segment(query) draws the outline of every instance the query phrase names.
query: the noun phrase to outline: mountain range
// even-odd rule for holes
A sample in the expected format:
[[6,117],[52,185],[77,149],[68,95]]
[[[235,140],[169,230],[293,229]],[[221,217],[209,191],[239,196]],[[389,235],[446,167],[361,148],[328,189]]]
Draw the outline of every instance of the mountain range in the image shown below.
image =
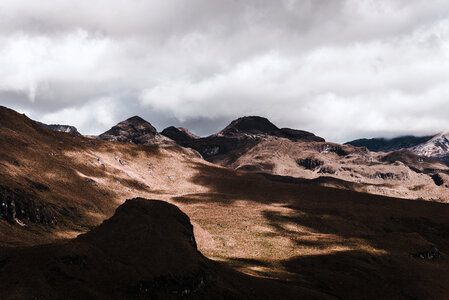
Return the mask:
[[[278,127],[262,117],[244,117],[234,121],[221,131],[208,137],[199,137],[182,128],[170,127],[159,133],[150,123],[138,117],[125,120],[96,138],[52,130],[10,109],[0,107],[0,276],[3,297],[7,299],[89,299],[177,299],[183,297],[202,299],[218,298],[227,299],[444,299],[448,293],[449,280],[447,254],[449,250],[449,167],[441,162],[405,149],[376,153],[364,147],[331,143],[308,132]],[[440,148],[422,148],[435,153],[444,149],[446,135],[426,141]]]
[[449,165],[449,132],[447,133],[442,133],[430,136],[417,137],[415,136],[404,136],[391,139],[380,138],[366,139],[360,139],[345,143],[360,147],[367,147],[370,151],[381,152],[388,152],[403,149],[407,149],[415,153],[415,154],[431,158],[442,162]]

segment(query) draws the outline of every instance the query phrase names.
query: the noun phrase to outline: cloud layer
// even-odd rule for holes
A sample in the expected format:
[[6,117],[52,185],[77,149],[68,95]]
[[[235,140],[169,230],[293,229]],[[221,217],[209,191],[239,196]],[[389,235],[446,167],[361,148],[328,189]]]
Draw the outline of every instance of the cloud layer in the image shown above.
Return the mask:
[[264,115],[278,125],[309,130],[329,140],[341,142],[357,137],[390,136],[405,134],[428,134],[449,129],[449,6],[446,0],[341,0],[228,1],[210,0],[167,0],[163,1],[121,0],[74,1],[58,0],[35,3],[23,0],[5,0],[0,3],[0,104],[20,110],[34,118],[49,123],[67,123],[77,126],[83,134],[98,134],[131,115],[141,115],[160,129],[171,124],[187,126],[200,135],[211,134],[235,118],[244,115]]

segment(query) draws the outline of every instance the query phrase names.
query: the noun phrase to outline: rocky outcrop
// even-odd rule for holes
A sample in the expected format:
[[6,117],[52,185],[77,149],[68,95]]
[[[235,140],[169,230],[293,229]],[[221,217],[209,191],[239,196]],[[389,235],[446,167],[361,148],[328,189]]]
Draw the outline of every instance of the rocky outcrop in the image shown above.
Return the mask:
[[80,135],[76,127],[68,125],[64,125],[54,124],[48,125],[40,122],[36,122],[40,125],[51,130],[61,132],[69,133],[71,134]]
[[439,186],[442,186],[444,184],[444,180],[440,174],[432,174],[434,175],[430,175],[435,184],[435,185]]
[[56,225],[58,221],[57,217],[58,213],[54,208],[49,205],[44,206],[37,204],[33,200],[33,195],[20,190],[13,190],[5,186],[0,186],[0,218],[6,220],[11,223],[16,223],[24,227],[28,223],[47,225]]
[[308,170],[314,170],[323,165],[324,162],[316,159],[311,158],[307,158],[305,159],[298,159],[297,162],[298,165],[303,167]]

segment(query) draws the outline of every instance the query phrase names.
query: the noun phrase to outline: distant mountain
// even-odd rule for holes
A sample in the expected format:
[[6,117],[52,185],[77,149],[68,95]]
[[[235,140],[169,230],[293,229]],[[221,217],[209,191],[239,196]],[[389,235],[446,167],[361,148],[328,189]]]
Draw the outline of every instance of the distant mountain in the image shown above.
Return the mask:
[[161,134],[172,139],[176,141],[180,144],[189,143],[195,140],[201,138],[192,133],[187,129],[186,128],[170,126],[162,131]]
[[389,152],[404,149],[409,150],[418,155],[433,159],[449,165],[449,132],[447,133],[443,133],[432,136],[425,136],[421,137],[411,136],[406,136],[389,139],[382,138],[364,139],[360,139],[345,143],[351,145],[361,147],[363,146],[374,152]]
[[174,142],[168,138],[158,133],[155,127],[153,127],[150,123],[138,116],[135,116],[121,122],[114,126],[109,130],[102,134],[98,136],[99,139],[111,141],[126,142],[130,142],[136,144],[151,145],[174,144]]
[[268,138],[283,138],[288,139],[294,142],[324,142],[324,139],[309,132],[286,128],[280,129],[266,118],[255,116],[250,116],[237,119],[233,121],[221,131],[208,137],[199,138],[186,131],[170,127],[161,132],[175,141],[181,146],[191,148],[197,151],[207,160],[225,165],[233,162],[250,149],[262,141]]
[[65,125],[54,124],[48,125],[40,122],[36,122],[40,125],[44,127],[55,131],[69,133],[77,135],[81,135],[80,134],[75,126]]
[[230,136],[246,134],[252,134],[257,135],[255,134],[275,135],[279,133],[279,128],[274,125],[267,119],[262,117],[254,116],[247,116],[249,117],[244,117],[237,119],[233,121],[226,127],[215,135],[220,136]]
[[426,136],[422,137],[410,136],[404,136],[390,139],[382,138],[374,138],[370,139],[362,138],[364,139],[359,139],[345,143],[351,145],[359,147],[365,147],[374,152],[388,152],[397,150],[410,148],[426,142],[433,138],[435,136]]
[[262,135],[269,136],[280,137],[289,139],[293,141],[311,141],[324,142],[324,139],[316,136],[310,132],[299,130],[287,128],[283,128],[281,129],[276,126],[267,119],[262,117],[256,116],[248,116],[237,119],[233,121],[226,127],[221,131],[214,136],[226,136],[230,137],[235,136]]
[[410,148],[410,150],[417,154],[435,159],[443,162],[449,165],[449,132],[443,133],[437,135],[433,137],[429,140],[420,144]]

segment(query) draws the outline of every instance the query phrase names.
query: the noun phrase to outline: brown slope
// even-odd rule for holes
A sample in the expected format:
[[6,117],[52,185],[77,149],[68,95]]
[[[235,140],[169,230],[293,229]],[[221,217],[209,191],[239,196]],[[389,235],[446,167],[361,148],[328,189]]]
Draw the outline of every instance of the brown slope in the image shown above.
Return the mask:
[[279,297],[283,299],[294,299],[301,297],[325,299],[325,295],[240,274],[205,258],[197,249],[192,226],[187,216],[175,206],[165,202],[138,198],[127,201],[118,208],[114,216],[88,233],[66,243],[18,249],[0,249],[0,278],[3,298],[52,299],[60,298],[67,299],[175,299],[188,296],[203,299],[217,298],[252,299]]
[[[111,216],[116,207],[126,199],[144,193],[159,193],[159,189],[171,188],[175,182],[171,178],[180,179],[188,175],[188,167],[183,166],[196,160],[194,154],[178,146],[159,148],[158,147],[106,142],[54,131],[44,128],[25,116],[5,108],[0,108],[0,210],[0,226],[4,229],[0,233],[0,244],[24,244],[50,240],[56,237],[72,236],[100,223],[103,219]],[[180,184],[179,189],[187,188]]]
[[[322,142],[305,142],[297,143],[281,138],[268,138],[240,153],[234,160],[227,156],[216,157],[214,162],[235,169],[308,179],[313,179],[321,177],[329,177],[357,184],[353,185],[339,184],[335,185],[335,181],[329,181],[330,186],[354,189],[361,191],[397,197],[417,199],[421,198],[430,200],[449,201],[449,182],[444,179],[449,171],[447,166],[425,157],[421,157],[407,150],[402,150],[385,154],[383,153],[370,152],[365,148]],[[436,185],[434,178],[435,174],[440,174],[443,181]]]
[[[215,245],[207,245],[203,252],[226,261],[238,269],[254,275],[281,278],[300,283],[302,286],[320,290],[342,299],[439,299],[447,296],[449,279],[447,271],[448,262],[445,258],[448,250],[449,208],[447,204],[435,203],[418,200],[412,201],[322,187],[312,182],[288,183],[266,181],[259,175],[199,166],[201,170],[195,181],[211,188],[210,192],[183,196],[177,199],[181,203],[194,203],[203,209],[204,219],[212,219],[208,228],[224,233]],[[432,244],[437,246],[443,258],[431,260],[412,256],[417,253],[430,253]],[[231,232],[231,236],[224,235]]]
[[[444,204],[384,197],[322,187],[322,182],[285,183],[281,180],[273,181],[260,175],[221,168],[192,157],[178,149],[162,148],[98,141],[81,138],[77,140],[65,140],[66,134],[49,132],[32,132],[28,126],[18,131],[21,122],[29,122],[22,116],[14,113],[17,122],[1,128],[1,180],[16,189],[35,191],[38,199],[64,207],[74,204],[81,212],[80,216],[65,218],[67,224],[48,225],[31,223],[25,220],[27,227],[1,219],[1,243],[12,245],[11,239],[21,245],[48,241],[50,237],[59,236],[71,228],[86,231],[86,224],[95,225],[112,215],[114,209],[126,199],[138,196],[176,202],[192,221],[199,248],[207,257],[224,261],[237,269],[256,276],[287,280],[292,284],[320,291],[346,299],[388,298],[392,299],[427,298],[441,299],[448,293],[447,262],[445,258],[448,252],[448,207]],[[428,250],[431,245],[437,245],[444,259],[432,260],[413,258],[411,254]],[[340,157],[341,149],[323,146],[319,154]],[[34,147],[21,147],[22,136],[43,142]],[[38,192],[37,186],[27,182],[26,178],[50,187],[50,192]],[[85,183],[86,177],[96,180],[98,186]],[[66,147],[59,146],[60,139],[65,143],[74,142]],[[48,150],[60,148],[54,157]],[[14,159],[21,163],[16,167]]]

